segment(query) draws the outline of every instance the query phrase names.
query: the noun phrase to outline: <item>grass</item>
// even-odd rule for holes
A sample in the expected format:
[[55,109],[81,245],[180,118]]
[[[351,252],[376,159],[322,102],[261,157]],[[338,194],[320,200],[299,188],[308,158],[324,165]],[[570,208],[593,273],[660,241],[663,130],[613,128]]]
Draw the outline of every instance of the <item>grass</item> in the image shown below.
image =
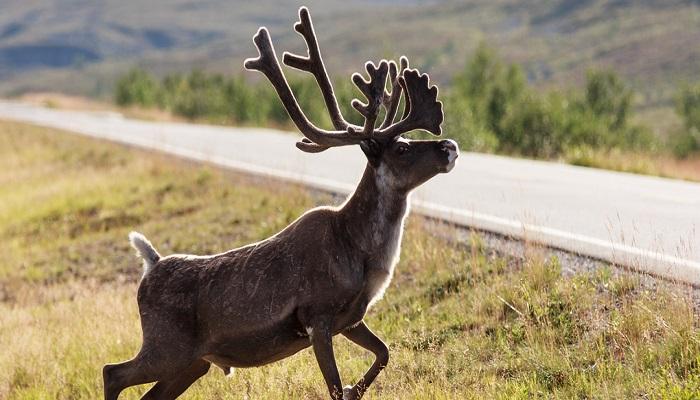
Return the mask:
[[75,96],[52,92],[38,92],[34,93],[28,93],[18,97],[18,100],[24,102],[52,109],[84,111],[107,112],[117,112],[129,118],[151,121],[186,122],[186,119],[175,115],[170,112],[150,108],[138,107],[120,107],[110,102],[102,101],[96,98],[91,98]]
[[[272,235],[313,204],[333,200],[290,185],[255,179],[134,149],[31,126],[0,121],[0,251],[4,255],[0,269],[0,399],[93,399],[101,397],[101,365],[131,357],[141,344],[135,294],[141,268],[125,237],[131,228],[145,232],[162,252],[213,253]],[[369,392],[368,399],[430,399],[623,398],[694,399],[700,392],[700,327],[692,304],[681,291],[648,290],[633,277],[616,275],[609,267],[564,279],[557,259],[543,256],[535,249],[522,258],[501,257],[484,248],[478,235],[472,235],[467,243],[455,244],[443,240],[455,232],[415,217],[409,221],[396,277],[386,295],[369,313],[368,323],[389,345],[393,354],[389,366]],[[187,392],[184,398],[326,399],[325,387],[310,350],[306,350],[293,357],[263,368],[237,370],[230,379],[214,369]],[[339,337],[335,341],[340,370],[345,382],[355,381],[371,362],[371,356]],[[146,388],[127,389],[122,398],[136,399]],[[431,234],[428,229],[446,229],[441,235]]]
[[669,153],[654,154],[650,153],[618,150],[616,149],[600,150],[576,149],[566,153],[562,159],[566,163],[574,165],[610,170],[631,173],[700,182],[700,154],[681,159],[674,157]]

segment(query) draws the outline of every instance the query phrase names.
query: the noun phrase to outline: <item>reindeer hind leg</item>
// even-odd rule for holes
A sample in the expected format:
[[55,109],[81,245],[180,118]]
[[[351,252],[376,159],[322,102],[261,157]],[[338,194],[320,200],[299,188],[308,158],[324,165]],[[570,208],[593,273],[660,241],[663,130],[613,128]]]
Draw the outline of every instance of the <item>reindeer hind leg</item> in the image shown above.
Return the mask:
[[116,400],[121,392],[128,387],[152,382],[172,379],[181,371],[186,370],[193,362],[193,357],[187,354],[191,352],[174,351],[170,349],[160,349],[156,350],[144,348],[131,360],[117,364],[108,364],[103,369],[104,391],[105,400]]
[[[199,358],[195,353],[195,339],[183,331],[171,331],[166,334],[158,334],[152,325],[144,325],[144,342],[140,351],[132,360],[117,364],[108,364],[103,369],[104,390],[105,400],[116,400],[122,390],[128,387],[158,381],[166,381],[172,379],[182,372],[189,369]],[[177,326],[159,320],[159,326]]]
[[207,360],[198,359],[187,368],[179,373],[172,379],[158,382],[140,399],[145,400],[174,400],[192,385],[197,380],[208,372],[211,364]]

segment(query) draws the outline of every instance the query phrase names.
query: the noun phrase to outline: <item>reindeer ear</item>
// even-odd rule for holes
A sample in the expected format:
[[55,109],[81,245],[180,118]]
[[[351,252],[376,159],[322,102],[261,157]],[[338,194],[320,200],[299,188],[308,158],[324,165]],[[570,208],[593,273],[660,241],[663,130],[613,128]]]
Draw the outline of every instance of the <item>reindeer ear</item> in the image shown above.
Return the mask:
[[360,143],[360,147],[366,156],[369,162],[372,166],[377,167],[379,163],[379,161],[381,154],[381,147],[379,143],[374,139],[370,139],[362,140]]

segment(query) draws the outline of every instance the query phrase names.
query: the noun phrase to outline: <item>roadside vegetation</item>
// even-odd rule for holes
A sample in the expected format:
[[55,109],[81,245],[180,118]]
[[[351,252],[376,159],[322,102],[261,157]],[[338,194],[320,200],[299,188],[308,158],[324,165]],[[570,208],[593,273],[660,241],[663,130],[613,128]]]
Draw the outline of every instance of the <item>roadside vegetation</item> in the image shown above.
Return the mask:
[[694,86],[686,86],[678,93],[676,101],[676,107],[683,120],[683,128],[679,131],[674,133],[672,137],[672,147],[675,153],[679,157],[687,157],[694,153],[700,153],[700,83]]
[[[576,165],[600,167],[625,171],[700,180],[700,172],[692,173],[670,168],[673,159],[695,167],[700,157],[700,86],[687,86],[677,91],[675,111],[684,123],[662,137],[636,118],[633,106],[635,92],[612,70],[589,70],[582,89],[567,88],[547,91],[536,90],[528,83],[522,66],[505,62],[490,48],[482,44],[453,77],[451,85],[445,88],[442,97],[446,114],[445,131],[466,150],[494,153],[550,160],[562,160]],[[240,75],[232,77],[196,71],[186,74],[169,75],[160,80],[143,70],[135,68],[117,82],[115,100],[118,105],[165,109],[188,119],[220,123],[290,127],[290,122],[274,91],[266,81],[251,83]],[[330,127],[330,121],[313,79],[296,77],[290,82],[300,104],[311,120],[325,127]],[[357,123],[359,116],[349,105],[351,99],[360,95],[348,80],[336,80],[335,89],[345,115]]]
[[[163,253],[214,253],[272,235],[314,204],[334,202],[329,196],[307,192],[299,187],[240,175],[131,148],[28,125],[0,122],[0,247],[0,356],[0,399],[93,399],[101,397],[101,365],[128,358],[136,352],[141,341],[135,294],[142,269],[125,237],[132,228],[146,233]],[[368,399],[441,399],[620,398],[694,399],[700,391],[700,324],[692,303],[682,290],[648,289],[632,276],[619,276],[604,265],[595,272],[563,277],[558,260],[531,246],[522,257],[503,257],[484,247],[477,233],[459,245],[440,238],[456,236],[452,228],[434,225],[414,216],[408,223],[398,272],[385,297],[369,312],[368,323],[391,346],[391,363],[367,395]],[[325,386],[309,349],[293,357],[263,368],[236,371],[230,380],[215,368],[183,396],[187,399],[326,399]],[[371,355],[337,337],[337,355],[344,382],[356,380],[372,361]],[[145,387],[126,390],[124,399],[136,399]]]

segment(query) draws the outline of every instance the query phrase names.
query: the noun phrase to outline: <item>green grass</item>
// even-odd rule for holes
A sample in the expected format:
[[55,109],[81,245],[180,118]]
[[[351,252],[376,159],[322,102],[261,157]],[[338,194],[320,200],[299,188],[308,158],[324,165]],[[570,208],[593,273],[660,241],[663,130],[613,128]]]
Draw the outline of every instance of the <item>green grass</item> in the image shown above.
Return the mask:
[[[272,235],[313,204],[331,200],[291,185],[255,179],[142,151],[31,126],[0,122],[0,251],[4,255],[0,267],[0,399],[93,399],[101,397],[101,365],[131,357],[141,344],[135,294],[141,268],[126,240],[128,230],[137,229],[148,235],[162,252],[213,253]],[[468,243],[452,244],[440,238],[453,235],[451,228],[435,226],[417,217],[409,220],[399,267],[385,298],[370,311],[367,323],[391,346],[391,363],[368,393],[368,399],[449,399],[610,398],[694,399],[700,392],[700,329],[691,304],[682,292],[649,291],[634,278],[617,276],[609,268],[564,279],[558,261],[532,248],[524,258],[500,258],[484,248],[478,235],[472,235]],[[182,398],[326,399],[326,390],[310,350],[264,368],[237,370],[230,379],[214,369]],[[355,381],[371,363],[371,356],[340,337],[334,340],[343,382]],[[145,387],[126,390],[122,398],[136,399]],[[443,229],[440,235],[431,234],[428,229]]]

